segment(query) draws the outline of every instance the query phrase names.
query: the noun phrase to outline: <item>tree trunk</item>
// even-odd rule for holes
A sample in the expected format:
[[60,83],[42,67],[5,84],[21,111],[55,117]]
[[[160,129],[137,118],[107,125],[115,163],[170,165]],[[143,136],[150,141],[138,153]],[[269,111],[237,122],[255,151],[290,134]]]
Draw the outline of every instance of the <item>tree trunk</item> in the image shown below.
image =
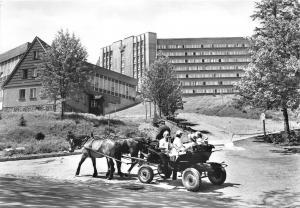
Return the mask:
[[157,117],[156,102],[155,101],[154,104],[154,117]]
[[289,136],[290,135],[289,120],[288,115],[287,108],[283,108],[282,110],[284,118],[284,130],[287,134]]
[[57,101],[58,100],[54,99],[53,110],[55,113],[56,111],[56,107]]
[[62,99],[61,104],[61,119],[65,118],[64,117],[64,101]]
[[161,112],[161,107],[159,107],[159,116],[161,119],[162,115],[161,117],[162,110]]

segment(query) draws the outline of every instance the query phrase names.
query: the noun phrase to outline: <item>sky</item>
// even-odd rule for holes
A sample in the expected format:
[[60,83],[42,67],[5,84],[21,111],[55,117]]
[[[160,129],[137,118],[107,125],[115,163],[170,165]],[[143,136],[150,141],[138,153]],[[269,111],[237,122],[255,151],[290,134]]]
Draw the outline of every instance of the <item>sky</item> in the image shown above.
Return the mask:
[[254,4],[255,0],[0,0],[0,54],[26,42],[31,42],[36,35],[49,44],[53,41],[58,30],[63,29],[75,34],[75,36],[80,38],[82,43],[86,48],[89,55],[88,61],[95,64],[98,58],[101,48],[117,41],[133,35],[137,35],[147,32],[156,32],[158,38],[178,38],[213,37],[246,37],[251,36],[256,25],[250,17],[254,10]]

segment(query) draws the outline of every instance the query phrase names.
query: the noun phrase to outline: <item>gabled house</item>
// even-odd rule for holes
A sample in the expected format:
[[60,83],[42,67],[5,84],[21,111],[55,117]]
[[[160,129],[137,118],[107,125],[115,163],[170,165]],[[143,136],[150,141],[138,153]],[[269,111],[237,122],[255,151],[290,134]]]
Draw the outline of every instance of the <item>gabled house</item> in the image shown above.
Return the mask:
[[27,50],[30,45],[30,43],[28,42],[10,50],[0,54],[0,110],[2,110],[3,95],[3,91],[1,88],[1,87],[3,83],[8,77],[11,73],[16,65],[22,57]]
[[[42,97],[42,84],[38,77],[38,66],[41,62],[40,56],[50,46],[38,37],[35,37],[26,51],[9,76],[4,82],[2,86],[3,92],[3,111],[21,111],[44,110],[55,110],[54,102],[46,97]],[[112,111],[132,105],[136,102],[136,94],[135,90],[137,85],[137,80],[119,73],[110,71],[98,66],[86,62],[85,65],[93,70],[93,74],[91,74],[91,90],[83,94],[74,95],[74,96],[66,101],[66,111],[71,111],[93,113],[98,115],[108,113]],[[59,103],[57,103],[59,109]]]

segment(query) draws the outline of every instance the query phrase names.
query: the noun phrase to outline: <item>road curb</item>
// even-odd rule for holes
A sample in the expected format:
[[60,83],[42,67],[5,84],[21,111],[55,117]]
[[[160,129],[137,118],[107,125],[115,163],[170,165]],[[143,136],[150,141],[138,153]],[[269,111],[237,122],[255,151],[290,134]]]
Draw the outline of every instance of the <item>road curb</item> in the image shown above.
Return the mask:
[[56,157],[66,156],[75,155],[81,154],[81,152],[74,152],[70,153],[66,152],[67,153],[51,153],[35,155],[23,156],[12,157],[8,157],[0,158],[0,162],[12,161],[23,160],[39,159],[43,158]]

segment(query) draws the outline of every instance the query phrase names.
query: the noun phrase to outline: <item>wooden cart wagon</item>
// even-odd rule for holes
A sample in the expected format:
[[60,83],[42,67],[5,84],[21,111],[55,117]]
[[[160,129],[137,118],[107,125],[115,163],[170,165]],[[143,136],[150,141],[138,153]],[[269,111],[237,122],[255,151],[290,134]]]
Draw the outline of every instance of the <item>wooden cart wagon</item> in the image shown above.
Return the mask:
[[149,153],[146,158],[147,159],[140,161],[144,164],[138,169],[138,176],[139,180],[143,183],[149,183],[153,180],[154,174],[154,170],[156,170],[158,174],[168,179],[172,173],[176,175],[178,171],[182,173],[182,182],[185,188],[190,191],[195,191],[199,190],[202,178],[207,177],[210,181],[212,183],[216,185],[220,185],[224,183],[226,179],[226,174],[225,167],[228,166],[224,163],[207,162],[210,156],[213,151],[214,146],[209,144],[204,145],[200,145],[194,146],[192,151],[186,152],[185,154],[181,155],[174,161],[172,161],[168,158],[168,168],[162,168],[161,154],[158,149],[149,148]]

